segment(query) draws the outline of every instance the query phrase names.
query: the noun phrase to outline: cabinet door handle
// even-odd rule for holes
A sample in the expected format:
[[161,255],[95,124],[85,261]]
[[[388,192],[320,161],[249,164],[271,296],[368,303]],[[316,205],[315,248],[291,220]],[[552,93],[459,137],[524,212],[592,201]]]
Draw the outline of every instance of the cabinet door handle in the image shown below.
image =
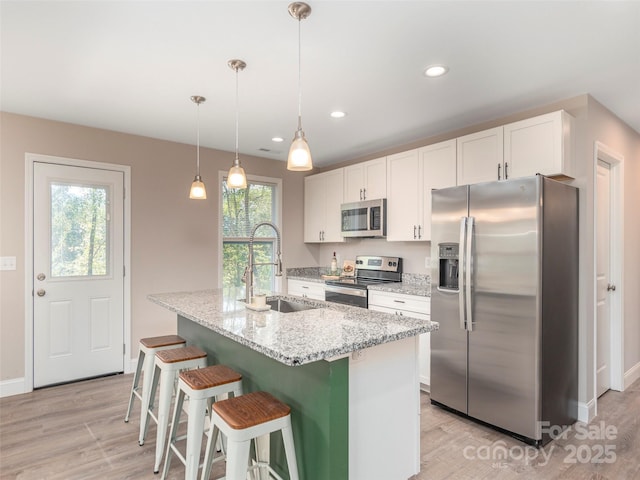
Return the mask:
[[416,235],[417,227],[418,226],[414,225],[414,229],[413,238],[416,239],[417,237]]
[[366,200],[366,188],[363,188],[363,198],[361,199]]
[[498,167],[498,180],[502,179],[501,178],[501,166],[499,162]]
[[418,239],[421,239],[422,236],[421,231],[421,225],[419,225],[418,228]]
[[396,299],[392,300],[396,303],[400,303],[404,304],[405,302],[406,301]]
[[326,240],[325,239],[325,231],[322,231],[322,241]]
[[362,200],[363,200],[363,191],[361,188],[359,191],[359,199]]
[[508,164],[509,163],[505,162],[504,167],[504,174],[505,180],[508,179]]
[[322,239],[322,231],[319,231],[319,241],[323,240]]

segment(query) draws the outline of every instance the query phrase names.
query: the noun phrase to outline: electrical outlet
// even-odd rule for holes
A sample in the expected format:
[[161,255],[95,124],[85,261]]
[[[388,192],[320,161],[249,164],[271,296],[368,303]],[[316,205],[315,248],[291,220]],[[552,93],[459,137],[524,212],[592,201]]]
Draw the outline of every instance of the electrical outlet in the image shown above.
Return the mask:
[[425,268],[430,268],[431,264],[431,258],[428,256],[426,256],[425,259]]
[[352,352],[351,357],[352,362],[356,362],[364,360],[365,354],[363,350],[357,350]]

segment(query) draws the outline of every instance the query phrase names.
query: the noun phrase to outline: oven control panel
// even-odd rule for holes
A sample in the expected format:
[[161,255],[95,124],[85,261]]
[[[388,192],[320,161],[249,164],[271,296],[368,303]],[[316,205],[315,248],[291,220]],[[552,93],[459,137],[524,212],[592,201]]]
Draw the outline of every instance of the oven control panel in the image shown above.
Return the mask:
[[375,256],[357,256],[355,262],[357,270],[375,270],[399,273],[402,273],[402,259],[399,257]]

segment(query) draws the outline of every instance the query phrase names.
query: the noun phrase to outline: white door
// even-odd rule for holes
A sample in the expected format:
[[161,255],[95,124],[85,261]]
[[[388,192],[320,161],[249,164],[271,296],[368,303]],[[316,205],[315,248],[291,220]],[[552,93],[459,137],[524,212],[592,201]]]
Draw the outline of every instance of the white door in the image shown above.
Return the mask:
[[596,274],[597,288],[596,292],[597,298],[597,350],[596,354],[597,396],[601,395],[611,388],[610,353],[611,309],[610,295],[615,287],[610,282],[610,253],[611,243],[610,238],[611,224],[610,207],[611,209],[610,168],[607,163],[598,161],[597,170],[597,218],[596,227],[597,231]]
[[123,210],[124,172],[35,162],[34,166],[33,259],[33,317],[34,388],[111,373],[124,371],[124,317],[124,249]]

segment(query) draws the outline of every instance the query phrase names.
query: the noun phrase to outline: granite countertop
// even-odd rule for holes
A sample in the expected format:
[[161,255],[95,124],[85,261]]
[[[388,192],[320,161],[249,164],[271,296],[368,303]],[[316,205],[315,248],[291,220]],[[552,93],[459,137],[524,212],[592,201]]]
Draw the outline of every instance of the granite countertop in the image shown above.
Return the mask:
[[283,299],[319,307],[298,312],[284,313],[273,311],[260,312],[247,309],[242,301],[235,300],[243,297],[244,289],[232,290],[217,290],[165,293],[149,295],[148,299],[155,303],[237,342],[289,366],[301,365],[321,360],[329,360],[355,351],[432,331],[438,328],[437,322],[415,319],[328,302],[288,295],[276,295]]
[[[430,286],[430,279],[429,275],[415,274],[402,274],[402,282],[391,282],[372,285],[367,286],[369,290],[374,290],[411,295],[431,297]],[[287,269],[287,278],[320,283],[326,282],[322,277],[323,271],[323,267],[304,267],[302,268],[293,268]]]

